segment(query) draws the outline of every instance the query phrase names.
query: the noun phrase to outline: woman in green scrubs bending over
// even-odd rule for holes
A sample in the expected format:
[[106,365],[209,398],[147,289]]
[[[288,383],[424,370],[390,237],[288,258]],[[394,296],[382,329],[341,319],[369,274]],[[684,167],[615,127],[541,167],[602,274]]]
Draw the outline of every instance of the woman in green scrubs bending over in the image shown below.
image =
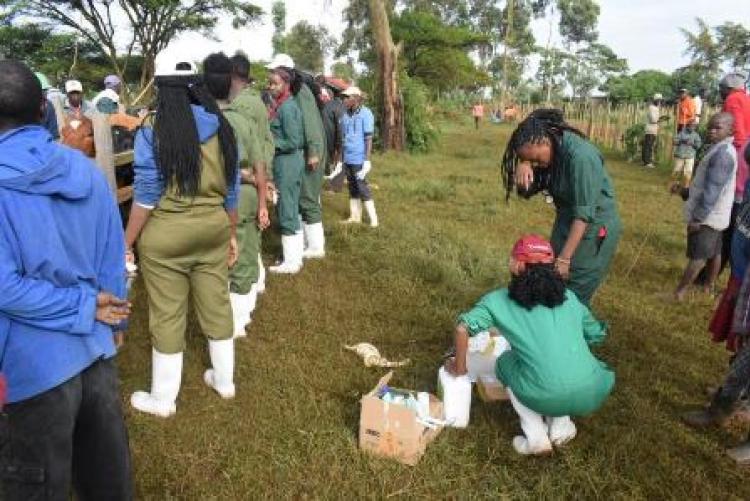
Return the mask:
[[612,184],[599,151],[582,133],[564,122],[562,112],[554,109],[538,109],[521,122],[511,136],[502,161],[502,166],[507,199],[515,187],[520,196],[527,198],[546,188],[552,196],[557,211],[552,230],[551,241],[557,258],[555,264],[556,269],[567,282],[567,287],[573,291],[584,304],[589,305],[594,294],[607,273],[621,234],[621,225]]

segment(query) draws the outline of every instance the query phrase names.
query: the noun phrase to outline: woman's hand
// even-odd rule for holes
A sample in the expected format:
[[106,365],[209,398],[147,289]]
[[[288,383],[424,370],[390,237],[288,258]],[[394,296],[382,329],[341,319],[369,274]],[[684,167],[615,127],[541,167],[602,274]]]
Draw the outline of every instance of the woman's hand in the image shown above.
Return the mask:
[[314,171],[317,169],[319,162],[319,157],[316,155],[314,155],[309,158],[308,163],[308,168],[310,171]]
[[515,182],[516,186],[528,190],[532,186],[534,178],[533,170],[530,162],[524,162],[520,162],[517,166],[515,174]]
[[570,259],[558,258],[555,261],[555,269],[562,278],[563,280],[567,281],[570,276],[570,263],[571,263]]
[[133,265],[135,265],[135,256],[134,252],[131,248],[127,248],[125,254],[125,258],[126,268],[128,264]]
[[267,207],[259,207],[257,218],[257,223],[260,230],[264,230],[270,226],[270,220]]
[[231,268],[235,265],[237,261],[239,256],[239,252],[237,239],[235,235],[232,235],[230,238],[229,244],[228,267]]

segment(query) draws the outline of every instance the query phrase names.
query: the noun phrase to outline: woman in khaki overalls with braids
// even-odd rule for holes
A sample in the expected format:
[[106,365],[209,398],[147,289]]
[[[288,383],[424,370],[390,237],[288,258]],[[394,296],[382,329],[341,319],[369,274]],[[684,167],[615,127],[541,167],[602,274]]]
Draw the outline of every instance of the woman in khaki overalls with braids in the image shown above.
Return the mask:
[[135,145],[135,170],[134,203],[126,231],[126,246],[130,250],[137,239],[141,269],[149,299],[149,324],[152,337],[152,384],[150,392],[136,391],[131,398],[131,405],[138,410],[163,417],[174,414],[181,381],[188,303],[190,296],[201,329],[208,339],[210,357],[213,368],[206,371],[204,381],[224,398],[233,398],[235,390],[233,380],[234,357],[232,316],[227,288],[228,268],[237,258],[235,230],[239,178],[237,145],[230,126],[197,75],[161,75],[155,81],[158,94],[156,114],[137,133]]

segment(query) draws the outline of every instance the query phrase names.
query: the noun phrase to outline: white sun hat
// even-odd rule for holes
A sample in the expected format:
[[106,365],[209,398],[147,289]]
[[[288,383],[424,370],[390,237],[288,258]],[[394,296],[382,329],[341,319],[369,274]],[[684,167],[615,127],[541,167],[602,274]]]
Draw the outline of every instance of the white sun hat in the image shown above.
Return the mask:
[[[162,53],[156,56],[155,65],[155,76],[178,76],[195,75],[197,72],[195,65],[191,62],[182,60],[168,54]],[[185,69],[177,69],[178,66],[185,66]]]
[[67,94],[71,93],[72,92],[77,92],[81,93],[83,92],[83,88],[81,82],[77,80],[68,80],[65,84],[65,90]]
[[349,97],[356,97],[356,96],[360,97],[364,96],[360,88],[356,86],[350,86],[342,92],[343,95]]
[[296,66],[295,65],[293,60],[288,54],[280,53],[275,55],[273,59],[265,68],[272,70],[281,67],[292,69]]

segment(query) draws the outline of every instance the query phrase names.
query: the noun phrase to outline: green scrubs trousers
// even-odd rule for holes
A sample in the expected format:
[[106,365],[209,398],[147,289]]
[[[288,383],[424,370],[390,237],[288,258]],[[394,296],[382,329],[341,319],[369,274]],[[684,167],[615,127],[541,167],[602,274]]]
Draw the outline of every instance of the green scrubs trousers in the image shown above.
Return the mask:
[[258,260],[261,244],[261,232],[258,227],[257,219],[258,196],[256,186],[249,184],[242,184],[240,188],[238,212],[239,218],[236,232],[239,251],[238,261],[230,272],[230,292],[243,295],[248,294],[253,283],[257,282],[259,273]]

